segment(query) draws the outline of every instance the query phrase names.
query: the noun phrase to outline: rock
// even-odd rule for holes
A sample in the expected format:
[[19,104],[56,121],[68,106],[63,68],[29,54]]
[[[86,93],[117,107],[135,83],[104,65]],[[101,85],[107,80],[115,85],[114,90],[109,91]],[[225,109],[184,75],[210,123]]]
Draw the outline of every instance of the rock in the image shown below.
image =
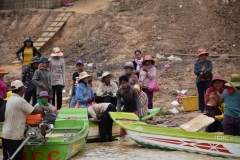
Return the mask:
[[160,60],[167,60],[165,59],[167,58],[162,55],[158,53],[157,52],[156,57]]
[[190,68],[186,68],[186,71],[189,72],[192,70]]
[[220,56],[217,60],[219,62],[228,62],[229,60],[229,56],[226,54],[224,54]]

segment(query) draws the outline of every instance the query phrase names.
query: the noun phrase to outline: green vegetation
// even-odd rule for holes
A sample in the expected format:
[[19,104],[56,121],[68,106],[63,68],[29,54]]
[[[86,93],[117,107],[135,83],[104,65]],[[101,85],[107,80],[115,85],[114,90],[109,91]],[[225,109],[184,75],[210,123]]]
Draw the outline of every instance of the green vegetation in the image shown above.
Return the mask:
[[117,11],[120,12],[124,12],[129,10],[127,6],[121,6],[119,10]]

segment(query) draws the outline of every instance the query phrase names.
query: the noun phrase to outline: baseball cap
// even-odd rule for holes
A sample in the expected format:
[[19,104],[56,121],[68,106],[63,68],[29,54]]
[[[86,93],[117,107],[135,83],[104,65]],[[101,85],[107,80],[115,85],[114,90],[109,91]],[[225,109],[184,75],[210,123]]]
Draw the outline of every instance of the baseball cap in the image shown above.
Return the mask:
[[16,90],[22,87],[25,87],[26,88],[22,82],[23,81],[17,80],[13,81],[11,84],[11,88],[12,90]]
[[76,61],[76,65],[80,64],[84,65],[84,61],[80,59]]

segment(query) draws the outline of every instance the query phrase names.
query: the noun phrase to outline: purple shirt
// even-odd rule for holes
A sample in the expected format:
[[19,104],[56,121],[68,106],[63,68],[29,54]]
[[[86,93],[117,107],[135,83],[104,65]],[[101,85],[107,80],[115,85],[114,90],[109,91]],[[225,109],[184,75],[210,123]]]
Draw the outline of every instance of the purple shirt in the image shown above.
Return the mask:
[[7,86],[3,79],[1,77],[0,80],[0,96],[4,99],[6,98],[6,94],[9,90],[10,92],[10,90]]

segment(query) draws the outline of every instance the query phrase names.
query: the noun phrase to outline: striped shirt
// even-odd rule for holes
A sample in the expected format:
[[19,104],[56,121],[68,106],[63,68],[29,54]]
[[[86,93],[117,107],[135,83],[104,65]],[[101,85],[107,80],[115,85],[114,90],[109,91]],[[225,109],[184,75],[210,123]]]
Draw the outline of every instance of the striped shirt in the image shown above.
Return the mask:
[[148,111],[148,98],[146,93],[142,91],[141,92],[139,96],[140,103],[142,115],[143,116],[147,115]]

